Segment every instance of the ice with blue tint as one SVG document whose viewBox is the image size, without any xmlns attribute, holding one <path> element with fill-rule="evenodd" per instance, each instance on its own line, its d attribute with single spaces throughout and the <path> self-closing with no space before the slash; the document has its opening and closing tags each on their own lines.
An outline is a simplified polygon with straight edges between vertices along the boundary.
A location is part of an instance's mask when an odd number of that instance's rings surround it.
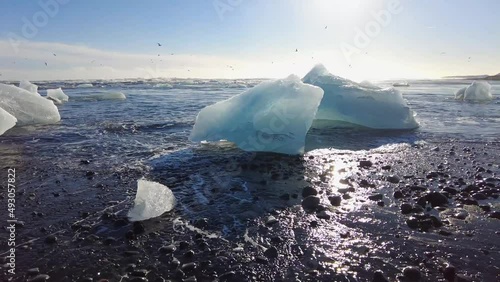
<svg viewBox="0 0 500 282">
<path fill-rule="evenodd" d="M 302 83 L 299 77 L 292 75 L 287 78 L 264 82 L 242 93 L 228 99 L 206 107 L 199 112 L 189 140 L 197 142 L 204 141 L 216 141 L 225 140 L 235 143 L 239 148 L 248 151 L 274 152 L 288 154 L 299 154 L 304 152 L 305 138 L 316 114 L 317 109 L 323 96 L 323 90 L 318 87 Z"/>
<path fill-rule="evenodd" d="M 463 92 L 463 100 L 468 101 L 488 101 L 493 99 L 493 97 L 491 91 L 491 86 L 488 82 L 484 81 L 474 81 L 471 85 L 467 86 Z M 462 89 L 458 91 L 462 91 Z"/>
<path fill-rule="evenodd" d="M 13 116 L 1 108 L 0 109 L 0 136 L 2 135 L 8 130 L 16 125 L 17 119 Z"/>
<path fill-rule="evenodd" d="M 303 78 L 303 82 L 317 86 L 324 90 L 324 95 L 315 118 L 316 120 L 332 122 L 339 122 L 376 129 L 413 129 L 419 126 L 414 113 L 407 104 L 402 95 L 399 91 L 393 88 L 380 89 L 372 84 L 364 83 L 360 84 L 338 76 L 333 75 L 322 65 L 317 65 Z"/>
<path fill-rule="evenodd" d="M 63 102 L 67 102 L 69 101 L 69 97 L 63 92 L 61 88 L 56 88 L 58 89 L 48 89 L 47 92 L 47 98 L 52 99 L 56 102 L 60 102 L 59 103 Z"/>
<path fill-rule="evenodd" d="M 21 80 L 19 84 L 19 88 L 25 89 L 26 90 L 31 93 L 39 95 L 38 90 L 38 86 L 34 84 L 29 81 L 25 80 Z"/>
<path fill-rule="evenodd" d="M 460 89 L 455 93 L 455 99 L 458 100 L 463 100 L 465 95 L 465 91 L 467 88 L 468 87 L 464 87 Z"/>
<path fill-rule="evenodd" d="M 164 213 L 173 209 L 176 203 L 175 197 L 172 191 L 166 186 L 159 183 L 143 180 L 139 180 L 133 208 L 128 213 L 129 221 L 141 221 L 160 216 Z"/>
<path fill-rule="evenodd" d="M 60 115 L 58 110 L 52 101 L 38 95 L 34 95 L 33 93 L 21 88 L 12 85 L 0 84 L 0 107 L 2 108 L 17 119 L 17 125 L 20 126 L 40 124 L 51 124 L 60 121 Z"/>
</svg>

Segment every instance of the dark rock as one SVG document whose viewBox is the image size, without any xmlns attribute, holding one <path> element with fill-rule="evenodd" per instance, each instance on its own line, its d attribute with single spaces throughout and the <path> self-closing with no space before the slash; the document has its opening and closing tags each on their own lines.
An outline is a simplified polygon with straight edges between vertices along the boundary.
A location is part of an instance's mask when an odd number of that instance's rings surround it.
<svg viewBox="0 0 500 282">
<path fill-rule="evenodd" d="M 419 223 L 418 219 L 414 217 L 410 217 L 410 218 L 406 220 L 407 225 L 412 229 L 417 229 L 419 227 Z"/>
<path fill-rule="evenodd" d="M 193 262 L 188 263 L 184 264 L 181 266 L 181 270 L 185 272 L 189 272 L 195 270 L 197 268 L 197 264 Z"/>
<path fill-rule="evenodd" d="M 395 191 L 393 195 L 394 198 L 397 199 L 403 198 L 404 196 L 402 192 L 398 190 L 399 191 Z"/>
<path fill-rule="evenodd" d="M 455 279 L 456 274 L 456 270 L 455 267 L 451 266 L 452 265 L 447 265 L 443 270 L 443 275 L 446 280 L 450 282 L 453 282 Z"/>
<path fill-rule="evenodd" d="M 439 177 L 439 173 L 437 172 L 431 171 L 433 172 L 429 172 L 426 176 L 427 179 L 435 178 Z"/>
<path fill-rule="evenodd" d="M 368 198 L 373 201 L 379 201 L 383 199 L 383 195 L 379 193 L 371 195 Z"/>
<path fill-rule="evenodd" d="M 27 270 L 27 275 L 29 276 L 33 276 L 39 274 L 40 272 L 39 268 L 32 268 Z"/>
<path fill-rule="evenodd" d="M 146 277 L 146 276 L 148 272 L 146 269 L 139 269 L 137 270 L 133 270 L 131 273 L 132 276 L 139 277 Z"/>
<path fill-rule="evenodd" d="M 374 273 L 373 277 L 372 282 L 389 282 L 385 277 L 382 271 L 380 270 L 378 270 Z"/>
<path fill-rule="evenodd" d="M 401 213 L 403 214 L 407 214 L 411 213 L 413 209 L 412 205 L 411 205 L 407 203 L 403 203 L 400 208 L 401 209 Z"/>
<path fill-rule="evenodd" d="M 57 241 L 57 237 L 54 235 L 50 235 L 45 238 L 45 243 L 50 244 L 55 244 Z"/>
<path fill-rule="evenodd" d="M 328 197 L 329 200 L 331 205 L 334 206 L 339 206 L 341 205 L 342 197 L 339 195 L 336 195 Z"/>
<path fill-rule="evenodd" d="M 378 206 L 383 207 L 385 206 L 385 202 L 383 201 L 378 201 L 377 204 Z"/>
<path fill-rule="evenodd" d="M 91 164 L 90 163 L 90 161 L 88 160 L 82 160 L 81 159 L 80 164 L 85 165 Z"/>
<path fill-rule="evenodd" d="M 169 245 L 167 246 L 163 246 L 159 248 L 159 251 L 162 253 L 171 253 L 175 252 L 176 248 L 174 245 Z"/>
<path fill-rule="evenodd" d="M 495 211 L 491 213 L 490 213 L 489 217 L 492 218 L 496 219 L 500 219 L 500 211 Z"/>
<path fill-rule="evenodd" d="M 422 277 L 422 275 L 419 269 L 414 267 L 409 266 L 403 269 L 403 276 L 406 280 L 408 282 L 416 282 L 421 281 Z"/>
<path fill-rule="evenodd" d="M 268 217 L 265 224 L 269 226 L 270 225 L 274 225 L 272 224 L 278 223 L 278 221 L 275 217 L 271 215 L 271 216 Z"/>
<path fill-rule="evenodd" d="M 371 161 L 367 160 L 363 160 L 359 162 L 359 166 L 365 168 L 371 167 L 374 164 Z"/>
<path fill-rule="evenodd" d="M 316 215 L 318 218 L 328 220 L 331 218 L 330 214 L 325 210 L 318 212 Z"/>
<path fill-rule="evenodd" d="M 43 274 L 39 274 L 34 277 L 30 279 L 28 279 L 28 282 L 41 282 L 48 281 L 50 277 L 49 275 Z"/>
<path fill-rule="evenodd" d="M 390 170 L 392 167 L 389 165 L 384 165 L 386 166 L 382 166 L 381 169 L 386 170 Z"/>
<path fill-rule="evenodd" d="M 268 260 L 267 258 L 262 256 L 259 256 L 255 258 L 256 262 L 260 263 L 261 264 L 268 264 Z"/>
<path fill-rule="evenodd" d="M 388 182 L 396 184 L 400 182 L 400 178 L 394 175 L 391 175 L 387 177 L 387 180 Z"/>
<path fill-rule="evenodd" d="M 273 247 L 268 248 L 265 252 L 264 250 L 264 255 L 269 258 L 277 258 L 278 256 L 278 252 L 277 248 L 273 246 Z"/>
<path fill-rule="evenodd" d="M 85 175 L 88 177 L 93 177 L 96 173 L 92 171 L 87 171 Z"/>
<path fill-rule="evenodd" d="M 471 196 L 475 199 L 478 200 L 486 200 L 488 198 L 485 194 L 481 193 L 475 193 Z"/>
<path fill-rule="evenodd" d="M 110 245 L 115 243 L 116 241 L 116 239 L 112 237 L 108 237 L 104 239 L 103 243 L 106 245 Z"/>
<path fill-rule="evenodd" d="M 436 192 L 430 192 L 425 196 L 426 200 L 430 203 L 432 207 L 441 206 L 446 205 L 448 202 L 448 198 L 444 195 L 442 193 Z"/>
<path fill-rule="evenodd" d="M 179 247 L 181 250 L 189 248 L 189 243 L 184 241 L 182 241 L 179 243 Z"/>
<path fill-rule="evenodd" d="M 304 198 L 302 202 L 302 207 L 307 210 L 314 210 L 318 208 L 320 203 L 320 198 L 316 196 L 309 196 L 305 198 Z"/>
<path fill-rule="evenodd" d="M 318 193 L 318 191 L 314 188 L 310 186 L 306 186 L 308 187 L 303 188 L 302 195 L 303 198 L 305 198 L 309 196 L 316 196 Z"/>
<path fill-rule="evenodd" d="M 186 258 L 193 258 L 195 253 L 194 252 L 193 250 L 190 250 L 186 252 L 185 251 L 184 256 Z"/>
<path fill-rule="evenodd" d="M 185 279 L 183 279 L 183 282 L 197 282 L 197 278 L 194 276 L 190 276 L 192 277 L 189 277 Z"/>
</svg>

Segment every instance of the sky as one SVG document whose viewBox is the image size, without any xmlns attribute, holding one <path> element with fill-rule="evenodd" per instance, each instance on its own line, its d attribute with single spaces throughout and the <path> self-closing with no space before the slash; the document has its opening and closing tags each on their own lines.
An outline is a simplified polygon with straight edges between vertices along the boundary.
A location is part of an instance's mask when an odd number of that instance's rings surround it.
<svg viewBox="0 0 500 282">
<path fill-rule="evenodd" d="M 250 0 L 153 0 L 146 1 L 119 0 L 40 0 L 26 1 L 0 0 L 0 80 L 21 80 L 101 79 L 174 77 L 183 78 L 279 78 L 294 74 L 304 76 L 316 63 L 322 63 L 334 74 L 355 80 L 369 80 L 425 78 L 438 78 L 452 75 L 495 74 L 500 72 L 500 0 L 467 1 L 463 0 Z"/>
</svg>

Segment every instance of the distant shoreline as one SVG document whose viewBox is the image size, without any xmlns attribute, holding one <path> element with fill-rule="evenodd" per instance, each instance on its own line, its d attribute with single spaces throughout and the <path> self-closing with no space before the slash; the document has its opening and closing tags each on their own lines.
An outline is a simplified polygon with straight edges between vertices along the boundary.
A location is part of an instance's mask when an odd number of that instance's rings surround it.
<svg viewBox="0 0 500 282">
<path fill-rule="evenodd" d="M 490 76 L 491 75 L 475 75 L 457 76 L 446 76 L 442 78 L 449 79 L 453 79 L 472 80 L 470 79 L 479 80 L 488 80 L 499 81 L 500 79 L 500 73 L 498 73 L 498 74 Z"/>
</svg>

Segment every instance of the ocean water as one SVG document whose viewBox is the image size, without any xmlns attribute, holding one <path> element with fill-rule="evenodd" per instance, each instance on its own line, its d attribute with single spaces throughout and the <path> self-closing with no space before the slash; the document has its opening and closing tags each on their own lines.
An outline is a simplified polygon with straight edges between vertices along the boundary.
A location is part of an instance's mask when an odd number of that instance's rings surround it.
<svg viewBox="0 0 500 282">
<path fill-rule="evenodd" d="M 197 114 L 203 107 L 228 98 L 258 84 L 261 80 L 136 80 L 132 81 L 84 81 L 38 82 L 40 93 L 45 93 L 44 89 L 61 87 L 70 98 L 69 102 L 58 106 L 62 119 L 59 124 L 14 128 L 0 138 L 0 159 L 21 161 L 51 168 L 55 171 L 79 166 L 82 160 L 92 160 L 94 168 L 100 168 L 120 173 L 131 169 L 144 172 L 145 177 L 149 173 L 159 179 L 167 179 L 171 176 L 189 178 L 176 193 L 185 212 L 189 214 L 196 214 L 196 205 L 209 203 L 219 196 L 208 190 L 221 185 L 220 178 L 237 178 L 234 174 L 226 173 L 213 176 L 221 169 L 213 163 L 224 164 L 224 171 L 228 172 L 227 160 L 245 159 L 247 155 L 228 144 L 212 145 L 191 143 L 188 138 Z M 420 129 L 408 131 L 385 131 L 361 129 L 335 128 L 319 130 L 311 129 L 307 137 L 306 151 L 321 149 L 346 152 L 375 149 L 381 146 L 397 150 L 397 144 L 414 144 L 419 142 L 440 143 L 455 140 L 467 142 L 499 142 L 500 136 L 500 82 L 491 83 L 495 100 L 484 103 L 459 102 L 454 100 L 454 92 L 471 82 L 465 81 L 408 81 L 412 86 L 400 88 L 409 105 L 417 114 L 417 119 L 421 125 Z M 230 179 L 227 185 L 240 186 L 243 192 L 232 212 L 236 214 L 247 208 L 241 202 L 250 201 L 254 195 L 245 192 L 248 178 L 236 183 Z M 103 94 L 120 92 L 126 95 L 127 99 L 105 99 Z M 84 88 L 76 86 L 83 83 L 92 83 L 94 87 Z M 389 82 L 380 82 L 379 86 L 390 86 Z"/>
</svg>

